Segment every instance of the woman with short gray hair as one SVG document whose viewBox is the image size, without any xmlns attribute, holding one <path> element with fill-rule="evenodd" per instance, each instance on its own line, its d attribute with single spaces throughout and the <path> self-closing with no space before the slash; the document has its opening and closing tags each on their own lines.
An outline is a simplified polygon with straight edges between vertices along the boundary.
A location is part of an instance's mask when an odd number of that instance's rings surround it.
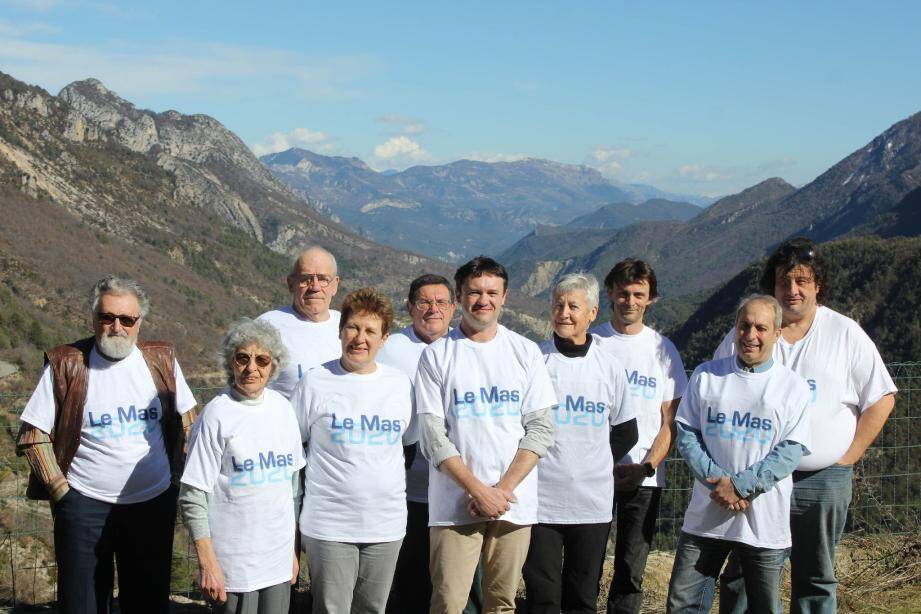
<svg viewBox="0 0 921 614">
<path fill-rule="evenodd" d="M 290 403 L 282 395 L 265 387 L 287 362 L 287 352 L 276 328 L 264 321 L 242 319 L 233 323 L 221 343 L 220 362 L 227 376 L 228 387 L 208 403 L 199 417 L 182 480 L 179 502 L 199 559 L 201 591 L 215 603 L 215 612 L 243 612 L 255 614 L 288 613 L 290 590 L 298 575 L 298 559 L 294 543 L 299 470 L 305 465 L 297 421 Z"/>
<path fill-rule="evenodd" d="M 595 612 L 601 571 L 611 521 L 614 496 L 613 466 L 637 441 L 637 426 L 624 366 L 601 346 L 602 341 L 587 332 L 598 311 L 599 285 L 593 275 L 574 273 L 563 276 L 552 290 L 551 305 L 552 338 L 542 344 L 541 349 L 560 404 L 554 408 L 555 442 L 538 464 L 538 524 L 532 527 L 530 547 L 523 570 L 529 612 L 536 614 L 567 612 Z"/>
</svg>

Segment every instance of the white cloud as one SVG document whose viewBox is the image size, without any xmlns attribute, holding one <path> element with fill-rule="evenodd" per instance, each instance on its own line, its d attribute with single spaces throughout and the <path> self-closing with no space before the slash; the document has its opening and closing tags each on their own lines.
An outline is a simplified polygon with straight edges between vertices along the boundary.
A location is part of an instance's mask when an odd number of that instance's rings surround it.
<svg viewBox="0 0 921 614">
<path fill-rule="evenodd" d="M 408 135 L 416 135 L 421 134 L 426 131 L 426 126 L 424 122 L 417 118 L 396 114 L 386 114 L 376 118 L 376 122 L 395 126 L 399 132 Z"/>
<path fill-rule="evenodd" d="M 406 136 L 396 136 L 375 147 L 373 153 L 373 159 L 371 165 L 376 168 L 402 168 L 430 160 L 429 154 L 416 142 Z"/>
<path fill-rule="evenodd" d="M 592 157 L 597 161 L 603 163 L 615 160 L 624 160 L 630 157 L 631 153 L 630 149 L 621 147 L 619 148 L 603 146 L 598 146 L 592 152 Z"/>
<path fill-rule="evenodd" d="M 254 91 L 300 99 L 333 98 L 349 98 L 357 95 L 351 84 L 360 76 L 377 68 L 377 59 L 367 56 L 310 57 L 275 48 L 238 45 L 190 43 L 143 44 L 121 41 L 105 41 L 92 45 L 70 45 L 19 39 L 0 32 L 0 64 L 5 72 L 17 78 L 54 91 L 75 80 L 94 76 L 127 99 L 135 99 L 146 96 L 179 93 L 207 93 L 212 96 L 249 97 Z"/>
<path fill-rule="evenodd" d="M 708 167 L 698 164 L 686 164 L 678 167 L 677 172 L 681 177 L 695 181 L 702 182 L 713 182 L 731 178 L 730 174 L 722 170 Z"/>
<path fill-rule="evenodd" d="M 313 131 L 307 128 L 296 128 L 287 133 L 279 132 L 272 133 L 261 142 L 253 145 L 252 150 L 256 157 L 287 150 L 294 147 L 301 147 L 325 153 L 330 151 L 335 147 L 329 142 L 330 138 L 325 132 Z"/>
<path fill-rule="evenodd" d="M 458 159 L 464 159 L 489 163 L 500 162 L 513 162 L 528 159 L 534 157 L 526 154 L 509 154 L 482 152 L 475 152 L 460 155 Z"/>
<path fill-rule="evenodd" d="M 631 150 L 624 147 L 598 146 L 593 149 L 586 158 L 586 163 L 600 171 L 603 175 L 612 176 L 619 175 L 623 169 L 623 161 L 627 160 L 631 155 Z"/>
</svg>

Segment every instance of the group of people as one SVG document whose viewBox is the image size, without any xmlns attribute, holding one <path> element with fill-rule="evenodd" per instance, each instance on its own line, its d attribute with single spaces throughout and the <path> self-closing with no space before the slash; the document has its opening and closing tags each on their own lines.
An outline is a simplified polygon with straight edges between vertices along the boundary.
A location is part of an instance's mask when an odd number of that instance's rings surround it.
<svg viewBox="0 0 921 614">
<path fill-rule="evenodd" d="M 23 412 L 18 447 L 31 466 L 28 496 L 51 499 L 60 606 L 67 613 L 109 612 L 117 568 L 119 605 L 125 613 L 167 610 L 174 520 L 179 507 L 198 556 L 201 590 L 221 613 L 287 613 L 302 550 L 306 555 L 314 613 L 514 613 L 521 579 L 528 613 L 595 613 L 611 522 L 615 522 L 613 576 L 606 605 L 608 613 L 639 613 L 644 573 L 665 482 L 664 462 L 674 443 L 696 480 L 676 552 L 665 611 L 709 611 L 720 574 L 721 612 L 781 612 L 780 573 L 787 557 L 792 562 L 791 612 L 835 612 L 834 555 L 850 503 L 852 468 L 881 430 L 894 405 L 895 387 L 874 344 L 855 322 L 823 305 L 831 286 L 828 271 L 813 242 L 797 238 L 780 245 L 765 265 L 761 294 L 744 298 L 723 344 L 687 378 L 679 353 L 668 339 L 644 324 L 647 308 L 658 298 L 655 271 L 645 262 L 630 258 L 616 264 L 602 282 L 611 306 L 611 320 L 590 328 L 599 313 L 601 284 L 589 273 L 564 274 L 550 291 L 551 338 L 539 345 L 499 324 L 508 293 L 508 275 L 502 264 L 482 255 L 457 268 L 453 281 L 428 273 L 411 281 L 405 306 L 412 323 L 393 332 L 394 308 L 382 293 L 367 287 L 346 295 L 338 312 L 330 307 L 340 284 L 334 255 L 317 246 L 300 252 L 286 280 L 292 304 L 230 325 L 218 355 L 228 385 L 199 412 L 169 343 L 137 340 L 150 305 L 144 290 L 133 280 L 110 276 L 98 281 L 92 292 L 93 337 L 48 350 L 41 379 Z"/>
</svg>

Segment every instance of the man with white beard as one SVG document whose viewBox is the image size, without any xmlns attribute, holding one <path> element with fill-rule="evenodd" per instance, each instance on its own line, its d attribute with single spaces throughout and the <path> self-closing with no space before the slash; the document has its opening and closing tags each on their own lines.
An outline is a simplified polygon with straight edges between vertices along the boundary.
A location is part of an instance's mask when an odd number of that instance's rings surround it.
<svg viewBox="0 0 921 614">
<path fill-rule="evenodd" d="M 172 344 L 159 341 L 138 342 L 137 337 L 150 305 L 145 291 L 133 280 L 107 276 L 95 284 L 92 294 L 94 336 L 46 351 L 43 375 L 22 414 L 17 452 L 26 456 L 32 470 L 27 495 L 32 499 L 51 499 L 60 610 L 73 614 L 108 611 L 114 582 L 113 558 L 117 561 L 120 609 L 125 612 L 167 612 L 178 479 L 182 474 L 186 436 L 195 416 L 196 402 L 183 377 Z"/>
</svg>

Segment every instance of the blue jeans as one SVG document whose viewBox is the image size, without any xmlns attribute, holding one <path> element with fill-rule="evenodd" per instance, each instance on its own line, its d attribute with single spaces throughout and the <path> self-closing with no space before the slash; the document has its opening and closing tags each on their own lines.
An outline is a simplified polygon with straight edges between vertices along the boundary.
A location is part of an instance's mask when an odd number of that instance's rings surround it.
<svg viewBox="0 0 921 614">
<path fill-rule="evenodd" d="M 822 470 L 807 472 L 794 471 L 791 505 L 791 522 L 792 546 L 790 550 L 792 587 L 790 614 L 835 614 L 837 607 L 836 598 L 837 580 L 835 574 L 835 547 L 842 536 L 852 495 L 853 466 L 833 465 Z M 738 562 L 732 556 L 720 581 L 720 614 L 743 614 L 748 604 Z"/>
<path fill-rule="evenodd" d="M 781 614 L 780 597 L 780 581 L 786 549 L 759 548 L 732 541 L 697 536 L 682 532 L 679 540 L 668 593 L 667 610 L 670 614 L 695 614 L 710 611 L 714 597 L 716 581 L 723 564 L 730 552 L 735 554 L 741 565 L 747 592 L 752 596 L 749 611 L 756 614 L 764 613 Z"/>
</svg>

